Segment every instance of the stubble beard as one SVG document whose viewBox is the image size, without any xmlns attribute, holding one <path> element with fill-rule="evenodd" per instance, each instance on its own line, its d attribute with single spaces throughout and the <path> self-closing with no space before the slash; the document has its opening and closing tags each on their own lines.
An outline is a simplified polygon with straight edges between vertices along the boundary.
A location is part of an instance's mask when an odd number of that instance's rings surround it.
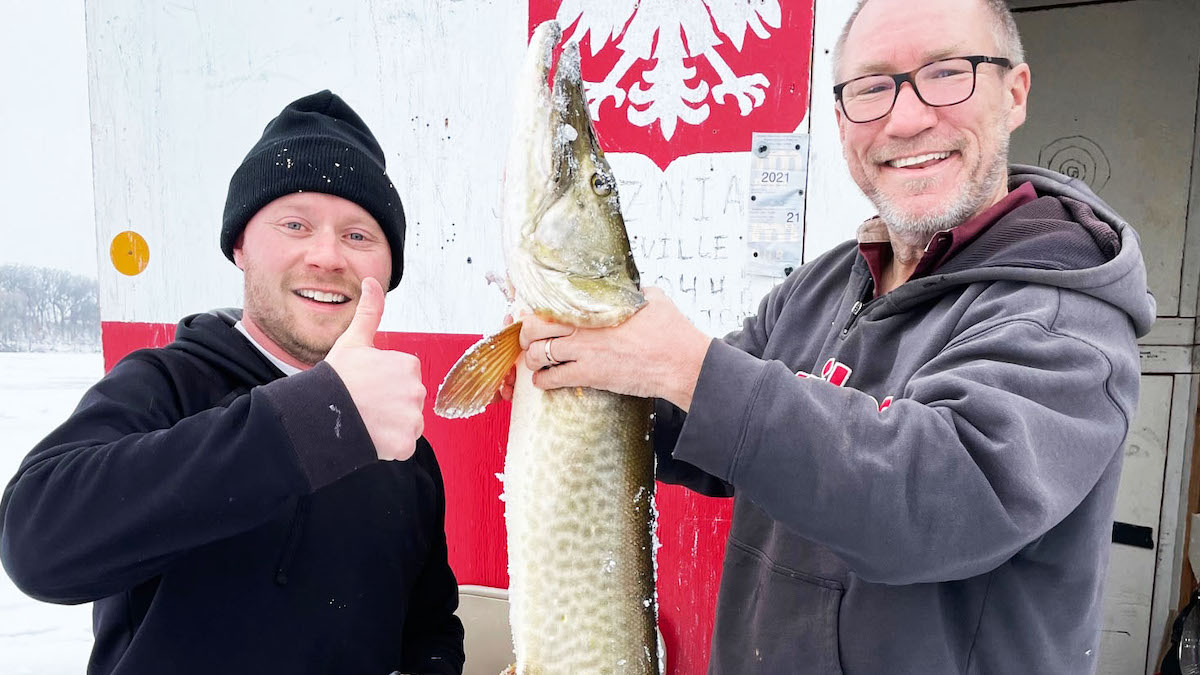
<svg viewBox="0 0 1200 675">
<path fill-rule="evenodd" d="M 996 149 L 990 163 L 978 179 L 969 179 L 961 185 L 952 199 L 941 208 L 932 212 L 920 214 L 909 213 L 893 202 L 873 184 L 866 193 L 876 208 L 880 217 L 892 233 L 906 242 L 923 248 L 937 232 L 957 227 L 982 210 L 997 193 L 1001 184 L 1007 180 L 1007 160 L 1011 134 L 1002 120 L 998 120 Z M 935 187 L 940 177 L 908 181 L 902 187 L 907 194 L 917 194 Z"/>
<path fill-rule="evenodd" d="M 273 281 L 259 277 L 251 266 L 247 265 L 244 274 L 244 313 L 252 317 L 253 322 L 269 339 L 294 358 L 310 367 L 325 359 L 334 342 L 314 336 L 310 338 L 303 335 L 299 329 L 297 318 L 284 304 L 272 299 L 275 292 L 290 293 L 286 280 Z"/>
</svg>

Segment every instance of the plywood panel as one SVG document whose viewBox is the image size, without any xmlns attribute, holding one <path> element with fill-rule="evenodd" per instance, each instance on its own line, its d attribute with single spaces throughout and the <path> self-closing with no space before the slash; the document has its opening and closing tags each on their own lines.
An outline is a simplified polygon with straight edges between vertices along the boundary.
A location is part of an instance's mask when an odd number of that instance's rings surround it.
<svg viewBox="0 0 1200 675">
<path fill-rule="evenodd" d="M 1099 674 L 1125 675 L 1140 672 L 1145 661 L 1154 588 L 1155 550 L 1113 544 L 1105 592 Z M 1122 477 L 1117 499 L 1115 520 L 1153 528 L 1158 535 L 1173 382 L 1171 376 L 1143 376 L 1142 394 L 1136 419 L 1126 446 Z"/>
<path fill-rule="evenodd" d="M 1139 354 L 1142 374 L 1153 373 L 1157 374 L 1178 373 L 1191 373 L 1195 368 L 1194 360 L 1195 356 L 1193 346 L 1156 346 L 1139 346 Z"/>
<path fill-rule="evenodd" d="M 1139 339 L 1138 344 L 1143 346 L 1152 345 L 1158 346 L 1183 345 L 1190 345 L 1195 344 L 1195 337 L 1196 323 L 1194 318 L 1160 318 L 1154 324 L 1149 334 Z"/>
<path fill-rule="evenodd" d="M 1177 610 L 1185 560 L 1185 543 L 1188 503 L 1187 495 L 1188 489 L 1187 479 L 1192 473 L 1197 385 L 1196 377 L 1192 375 L 1176 375 L 1173 380 L 1166 462 L 1164 472 L 1161 513 L 1157 545 L 1154 595 L 1150 619 L 1150 633 L 1146 672 L 1152 674 L 1169 635 L 1169 628 Z"/>
<path fill-rule="evenodd" d="M 1033 77 L 1028 122 L 1013 135 L 1012 160 L 1041 165 L 1081 177 L 1140 231 L 1146 256 L 1150 284 L 1162 316 L 1178 316 L 1180 309 L 1181 270 L 1192 160 L 1197 91 L 1197 71 L 1200 66 L 1200 7 L 1192 0 L 1139 0 L 1131 2 L 1100 4 L 1017 13 Z"/>
</svg>

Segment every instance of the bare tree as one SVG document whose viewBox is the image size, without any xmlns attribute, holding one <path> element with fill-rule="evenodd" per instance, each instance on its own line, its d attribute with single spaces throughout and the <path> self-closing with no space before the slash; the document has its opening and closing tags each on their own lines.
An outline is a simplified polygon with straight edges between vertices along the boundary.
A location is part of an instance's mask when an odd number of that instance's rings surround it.
<svg viewBox="0 0 1200 675">
<path fill-rule="evenodd" d="M 99 351 L 100 331 L 97 281 L 62 270 L 11 264 L 0 266 L 0 351 Z"/>
</svg>

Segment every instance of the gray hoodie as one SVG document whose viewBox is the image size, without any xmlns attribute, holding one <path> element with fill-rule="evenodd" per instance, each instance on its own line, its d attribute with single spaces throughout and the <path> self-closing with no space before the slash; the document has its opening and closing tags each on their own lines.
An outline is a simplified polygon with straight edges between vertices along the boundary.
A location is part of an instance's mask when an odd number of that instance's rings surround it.
<svg viewBox="0 0 1200 675">
<path fill-rule="evenodd" d="M 768 295 L 742 330 L 710 345 L 687 417 L 662 404 L 656 428 L 660 478 L 711 494 L 735 496 L 734 520 L 726 552 L 710 666 L 710 673 L 962 673 L 1013 674 L 1094 672 L 1098 650 L 1102 595 L 1123 448 L 1140 389 L 1136 337 L 1147 333 L 1156 313 L 1135 231 L 1083 184 L 1047 170 L 1013 165 L 1009 185 L 1032 182 L 1039 198 L 1008 213 L 938 269 L 875 299 L 870 271 L 851 241 L 800 268 Z"/>
</svg>

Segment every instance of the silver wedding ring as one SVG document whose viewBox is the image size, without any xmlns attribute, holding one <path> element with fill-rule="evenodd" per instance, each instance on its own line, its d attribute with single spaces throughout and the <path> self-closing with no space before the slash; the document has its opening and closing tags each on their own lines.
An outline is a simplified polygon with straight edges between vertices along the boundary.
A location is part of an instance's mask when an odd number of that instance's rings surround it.
<svg viewBox="0 0 1200 675">
<path fill-rule="evenodd" d="M 554 338 L 550 338 L 545 341 L 544 350 L 547 361 L 550 366 L 560 365 L 562 362 L 555 359 L 552 354 L 551 348 L 551 344 Z"/>
</svg>

